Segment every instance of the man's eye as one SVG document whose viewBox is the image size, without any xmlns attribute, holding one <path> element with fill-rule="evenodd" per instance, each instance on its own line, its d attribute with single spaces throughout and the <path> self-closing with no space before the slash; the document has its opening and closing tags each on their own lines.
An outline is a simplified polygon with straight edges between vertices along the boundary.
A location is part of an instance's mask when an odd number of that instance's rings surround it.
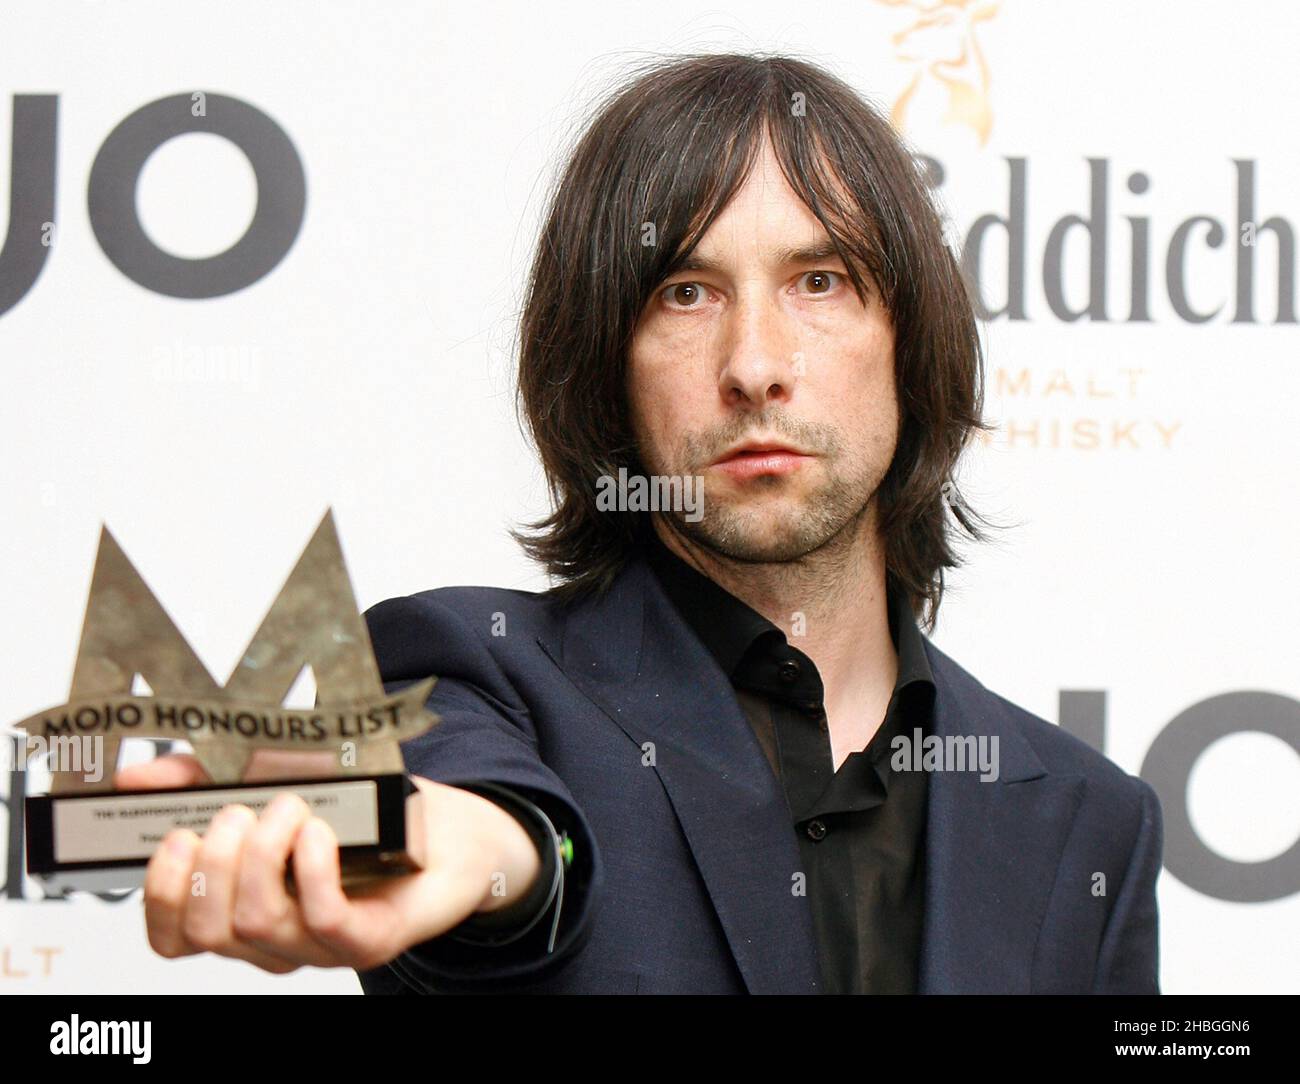
<svg viewBox="0 0 1300 1084">
<path fill-rule="evenodd" d="M 832 292 L 837 285 L 841 283 L 843 277 L 840 273 L 827 271 L 810 271 L 801 276 L 801 281 L 806 281 L 808 290 L 811 294 L 824 294 Z"/>
<path fill-rule="evenodd" d="M 683 282 L 667 287 L 663 292 L 663 297 L 669 302 L 672 307 L 683 308 L 691 308 L 700 307 L 706 296 L 706 292 L 702 284 L 690 282 Z"/>
</svg>

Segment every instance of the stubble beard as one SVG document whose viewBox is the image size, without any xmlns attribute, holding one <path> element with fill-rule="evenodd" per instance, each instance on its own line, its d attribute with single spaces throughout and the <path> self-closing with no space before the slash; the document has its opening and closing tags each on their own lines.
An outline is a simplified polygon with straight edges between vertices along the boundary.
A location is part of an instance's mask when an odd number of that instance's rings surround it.
<svg viewBox="0 0 1300 1084">
<path fill-rule="evenodd" d="M 707 476 L 704 487 L 703 515 L 696 521 L 688 520 L 684 511 L 674 509 L 663 513 L 673 530 L 690 542 L 726 560 L 749 564 L 782 564 L 804 560 L 821 552 L 851 547 L 862 520 L 874 500 L 882 475 L 866 462 L 847 472 L 837 468 L 845 461 L 842 442 L 832 427 L 790 423 L 776 417 L 782 424 L 768 426 L 817 454 L 815 461 L 825 472 L 825 479 L 798 498 L 801 488 L 797 476 L 812 467 L 811 463 L 794 475 L 762 476 L 743 483 L 743 492 L 723 498 L 710 495 Z M 729 431 L 710 434 L 708 438 L 688 437 L 674 459 L 693 466 L 685 471 L 663 471 L 668 474 L 704 473 L 704 466 L 742 436 Z"/>
</svg>

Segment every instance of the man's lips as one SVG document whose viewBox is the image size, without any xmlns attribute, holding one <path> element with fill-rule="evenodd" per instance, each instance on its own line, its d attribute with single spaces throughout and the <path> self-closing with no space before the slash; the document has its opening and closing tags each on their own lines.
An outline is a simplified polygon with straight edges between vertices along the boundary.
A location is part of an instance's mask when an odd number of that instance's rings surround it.
<svg viewBox="0 0 1300 1084">
<path fill-rule="evenodd" d="M 761 476 L 787 475 L 797 470 L 812 457 L 787 446 L 778 444 L 750 444 L 742 446 L 727 453 L 711 465 L 737 480 L 745 480 Z"/>
</svg>

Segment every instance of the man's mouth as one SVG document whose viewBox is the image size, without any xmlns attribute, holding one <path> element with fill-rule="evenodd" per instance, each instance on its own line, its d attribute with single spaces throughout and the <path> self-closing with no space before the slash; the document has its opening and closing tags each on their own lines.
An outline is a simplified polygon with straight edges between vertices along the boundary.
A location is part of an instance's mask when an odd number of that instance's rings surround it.
<svg viewBox="0 0 1300 1084">
<path fill-rule="evenodd" d="M 750 441 L 734 447 L 726 452 L 710 465 L 738 481 L 743 481 L 763 476 L 777 476 L 790 474 L 800 469 L 812 456 L 786 444 L 768 441 Z"/>
</svg>

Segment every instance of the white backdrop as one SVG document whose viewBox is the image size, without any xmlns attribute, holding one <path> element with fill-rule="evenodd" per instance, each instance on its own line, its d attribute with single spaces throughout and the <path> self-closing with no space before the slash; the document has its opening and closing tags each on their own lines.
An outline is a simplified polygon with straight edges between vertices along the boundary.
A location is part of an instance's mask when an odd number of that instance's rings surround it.
<svg viewBox="0 0 1300 1084">
<path fill-rule="evenodd" d="M 545 587 L 505 533 L 546 508 L 539 470 L 514 421 L 510 345 L 544 189 L 594 95 L 649 52 L 784 50 L 826 64 L 889 111 L 916 149 L 943 165 L 942 200 L 959 239 L 984 215 L 1009 216 L 1013 173 L 1024 162 L 1024 318 L 988 323 L 988 416 L 1004 427 L 969 459 L 963 481 L 982 510 L 1017 524 L 953 578 L 934 641 L 993 689 L 1053 722 L 1075 690 L 1104 691 L 1106 754 L 1136 774 L 1157 736 L 1189 707 L 1226 694 L 1273 694 L 1283 736 L 1258 731 L 1259 695 L 1218 702 L 1238 732 L 1210 744 L 1189 778 L 1185 797 L 1205 868 L 1235 860 L 1243 899 L 1222 899 L 1165 870 L 1160 883 L 1163 988 L 1168 992 L 1299 990 L 1300 682 L 1296 553 L 1300 331 L 1279 318 L 1279 292 L 1293 291 L 1300 166 L 1293 60 L 1300 20 L 1290 4 L 1137 5 L 1120 1 L 953 6 L 826 2 L 807 9 L 768 0 L 686 11 L 657 3 L 539 4 L 23 2 L 0 13 L 0 221 L 7 221 L 13 101 L 23 95 L 57 95 L 56 231 L 40 276 L 0 318 L 0 603 L 0 720 L 12 721 L 66 699 L 100 523 L 105 521 L 215 676 L 224 681 L 326 507 L 333 505 L 360 604 L 457 582 Z M 181 300 L 140 286 L 110 262 L 92 230 L 86 199 L 95 157 L 117 124 L 153 101 L 195 91 L 232 96 L 271 117 L 293 143 L 306 177 L 306 213 L 294 245 L 264 278 L 227 296 Z M 0 992 L 358 990 L 353 973 L 303 971 L 281 979 L 216 959 L 162 961 L 146 947 L 139 899 L 42 901 L 37 885 L 7 880 L 0 903 Z M 177 257 L 209 257 L 233 245 L 251 222 L 259 189 L 247 157 L 232 141 L 191 133 L 162 144 L 142 171 L 135 204 L 149 239 Z M 1062 321 L 1049 307 L 1041 274 L 1051 228 L 1068 214 L 1090 217 L 1090 158 L 1106 168 L 1105 320 Z M 1218 220 L 1222 244 L 1210 246 L 1205 222 L 1184 228 L 1187 302 L 1213 317 L 1192 323 L 1171 304 L 1165 262 L 1182 224 L 1197 214 Z M 1004 306 L 1012 247 L 998 225 L 983 238 L 982 289 L 992 309 Z M 1063 278 L 1068 305 L 1088 304 L 1089 236 L 1067 229 Z M 1130 321 L 1134 218 L 1147 223 L 1149 322 Z M 1234 161 L 1253 163 L 1253 221 L 1283 220 L 1244 239 Z M 1234 320 L 1238 260 L 1254 261 L 1253 320 Z M 12 236 L 0 278 L 18 273 Z"/>
</svg>

